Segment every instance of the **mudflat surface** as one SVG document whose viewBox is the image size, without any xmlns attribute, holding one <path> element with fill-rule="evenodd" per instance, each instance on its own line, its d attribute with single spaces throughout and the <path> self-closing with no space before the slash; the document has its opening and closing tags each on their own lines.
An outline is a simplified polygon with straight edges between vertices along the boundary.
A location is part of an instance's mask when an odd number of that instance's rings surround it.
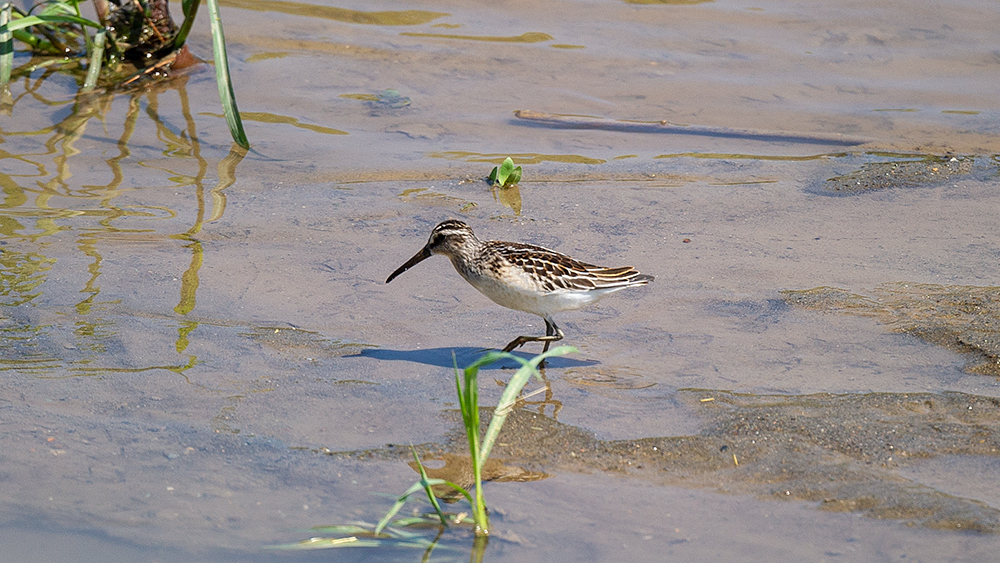
<svg viewBox="0 0 1000 563">
<path fill-rule="evenodd" d="M 452 353 L 462 366 L 517 335 L 543 332 L 542 319 L 497 307 L 466 284 L 442 257 L 431 258 L 385 286 L 384 278 L 422 246 L 434 224 L 451 216 L 468 222 L 481 238 L 536 243 L 600 265 L 633 265 L 656 281 L 556 319 L 578 352 L 548 363 L 543 391 L 512 416 L 486 489 L 495 527 L 486 560 L 645 560 L 670 555 L 697 562 L 750 554 L 754 559 L 983 560 L 1000 548 L 998 470 L 998 168 L 995 31 L 1000 19 L 991 5 L 968 1 L 943 8 L 839 1 L 821 6 L 711 2 L 684 5 L 557 1 L 470 7 L 464 3 L 314 4 L 246 1 L 227 3 L 223 13 L 239 99 L 254 150 L 232 154 L 208 65 L 162 84 L 75 101 L 75 79 L 19 52 L 9 115 L 0 118 L 0 474 L 0 541 L 18 561 L 131 559 L 244 561 L 332 556 L 327 552 L 277 554 L 266 547 L 307 539 L 312 526 L 376 520 L 416 477 L 406 445 L 415 444 L 434 469 L 460 482 L 466 473 L 456 425 Z M 508 154 L 525 169 L 518 187 L 492 189 L 483 178 Z M 483 406 L 496 402 L 512 363 L 482 371 Z M 207 18 L 196 27 L 191 46 L 203 58 L 210 54 Z M 550 121 L 519 118 L 517 110 L 541 111 Z M 360 549 L 336 552 L 343 559 L 372 557 Z M 382 553 L 384 559 L 415 560 L 411 552 Z"/>
</svg>

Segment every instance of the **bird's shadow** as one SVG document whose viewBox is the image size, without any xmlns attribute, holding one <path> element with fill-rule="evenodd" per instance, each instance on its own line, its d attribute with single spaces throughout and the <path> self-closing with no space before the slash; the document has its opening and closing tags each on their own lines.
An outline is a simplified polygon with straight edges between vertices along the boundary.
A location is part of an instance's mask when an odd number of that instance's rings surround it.
<svg viewBox="0 0 1000 563">
<path fill-rule="evenodd" d="M 367 348 L 362 350 L 357 354 L 349 355 L 344 357 L 365 357 L 390 361 L 405 361 L 451 369 L 457 364 L 460 368 L 470 365 L 491 350 L 471 347 L 460 347 L 458 348 L 437 348 L 410 350 L 395 350 L 383 348 Z M 600 362 L 592 360 L 580 360 L 563 356 L 557 356 L 546 359 L 545 364 L 548 369 L 561 369 L 596 365 Z M 482 370 L 515 369 L 521 367 L 519 363 L 509 358 L 504 358 L 492 364 L 483 367 Z M 523 352 L 513 352 L 514 355 L 530 360 L 534 355 Z"/>
</svg>

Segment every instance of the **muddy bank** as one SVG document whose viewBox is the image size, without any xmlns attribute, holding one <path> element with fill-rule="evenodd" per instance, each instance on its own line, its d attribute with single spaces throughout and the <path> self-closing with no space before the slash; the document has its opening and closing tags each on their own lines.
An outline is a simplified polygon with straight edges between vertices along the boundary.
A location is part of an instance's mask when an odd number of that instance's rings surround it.
<svg viewBox="0 0 1000 563">
<path fill-rule="evenodd" d="M 1000 287 L 956 286 L 897 282 L 877 286 L 870 296 L 852 293 L 843 289 L 823 287 L 806 290 L 790 290 L 783 292 L 789 304 L 809 310 L 856 315 L 874 318 L 892 331 L 911 335 L 958 352 L 967 357 L 966 372 L 1000 377 Z"/>
<path fill-rule="evenodd" d="M 955 496 L 901 476 L 899 469 L 913 463 L 948 455 L 982 456 L 994 460 L 1000 453 L 1000 400 L 961 394 L 900 394 L 760 396 L 705 390 L 679 391 L 674 398 L 701 424 L 700 433 L 686 436 L 603 441 L 584 429 L 560 423 L 535 407 L 511 414 L 486 473 L 490 479 L 502 482 L 539 480 L 567 472 L 606 472 L 663 485 L 710 488 L 732 494 L 752 494 L 764 499 L 809 501 L 819 510 L 854 512 L 870 517 L 936 529 L 1000 533 L 1000 510 L 985 502 Z M 448 441 L 437 445 L 422 444 L 417 448 L 426 463 L 445 462 L 443 467 L 429 470 L 429 475 L 469 486 L 471 479 L 465 435 L 457 427 Z M 322 451 L 341 460 L 407 460 L 411 455 L 406 445 L 350 452 Z"/>
</svg>

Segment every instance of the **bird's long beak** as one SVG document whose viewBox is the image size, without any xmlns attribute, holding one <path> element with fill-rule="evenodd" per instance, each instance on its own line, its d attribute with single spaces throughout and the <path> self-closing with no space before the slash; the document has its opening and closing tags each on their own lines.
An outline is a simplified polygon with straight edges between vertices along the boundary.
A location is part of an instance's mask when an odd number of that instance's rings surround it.
<svg viewBox="0 0 1000 563">
<path fill-rule="evenodd" d="M 390 283 L 395 278 L 420 262 L 432 256 L 432 254 L 426 245 L 415 255 L 390 275 L 387 279 L 385 283 Z"/>
</svg>

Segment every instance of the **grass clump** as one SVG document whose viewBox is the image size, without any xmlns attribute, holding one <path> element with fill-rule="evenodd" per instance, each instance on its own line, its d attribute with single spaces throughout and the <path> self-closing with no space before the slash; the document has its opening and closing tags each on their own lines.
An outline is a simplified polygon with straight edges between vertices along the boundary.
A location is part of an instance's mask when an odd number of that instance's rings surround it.
<svg viewBox="0 0 1000 563">
<path fill-rule="evenodd" d="M 198 60 L 188 52 L 185 43 L 200 4 L 199 0 L 182 0 L 181 6 L 184 18 L 179 27 L 171 18 L 166 0 L 134 0 L 120 4 L 106 0 L 92 0 L 97 20 L 84 17 L 80 9 L 81 0 L 49 0 L 34 5 L 26 12 L 8 3 L 0 4 L 0 94 L 9 97 L 11 77 L 15 74 L 28 76 L 37 63 L 30 63 L 22 69 L 13 69 L 13 40 L 21 42 L 37 55 L 49 56 L 56 60 L 77 58 L 87 70 L 79 91 L 82 95 L 90 92 L 99 84 L 111 90 L 129 85 L 139 80 L 169 75 L 171 71 L 194 65 Z M 217 83 L 226 120 L 235 142 L 245 148 L 249 147 L 237 106 L 229 70 L 226 49 L 217 0 L 206 0 L 209 9 Z"/>
<path fill-rule="evenodd" d="M 471 526 L 476 539 L 472 548 L 480 561 L 490 532 L 486 501 L 483 494 L 482 471 L 509 413 L 515 408 L 522 390 L 533 376 L 541 378 L 538 368 L 547 358 L 564 355 L 577 350 L 569 346 L 561 346 L 528 360 L 505 352 L 489 352 L 463 370 L 455 366 L 455 382 L 464 429 L 467 436 L 474 477 L 474 493 L 448 480 L 429 478 L 414 448 L 413 456 L 421 478 L 396 499 L 395 503 L 377 524 L 359 524 L 319 527 L 311 529 L 341 537 L 315 537 L 296 543 L 273 546 L 277 549 L 321 549 L 339 547 L 403 547 L 425 549 L 424 561 L 431 554 L 445 529 L 456 525 Z M 504 358 L 516 360 L 521 366 L 510 380 L 501 396 L 485 433 L 480 433 L 478 375 L 481 368 Z M 470 504 L 472 515 L 470 519 L 467 513 L 448 513 L 443 511 L 432 490 L 436 486 L 445 486 L 456 490 Z M 396 517 L 407 501 L 426 498 L 433 511 L 408 517 Z M 437 529 L 437 536 L 431 541 L 413 529 L 429 525 Z"/>
</svg>

